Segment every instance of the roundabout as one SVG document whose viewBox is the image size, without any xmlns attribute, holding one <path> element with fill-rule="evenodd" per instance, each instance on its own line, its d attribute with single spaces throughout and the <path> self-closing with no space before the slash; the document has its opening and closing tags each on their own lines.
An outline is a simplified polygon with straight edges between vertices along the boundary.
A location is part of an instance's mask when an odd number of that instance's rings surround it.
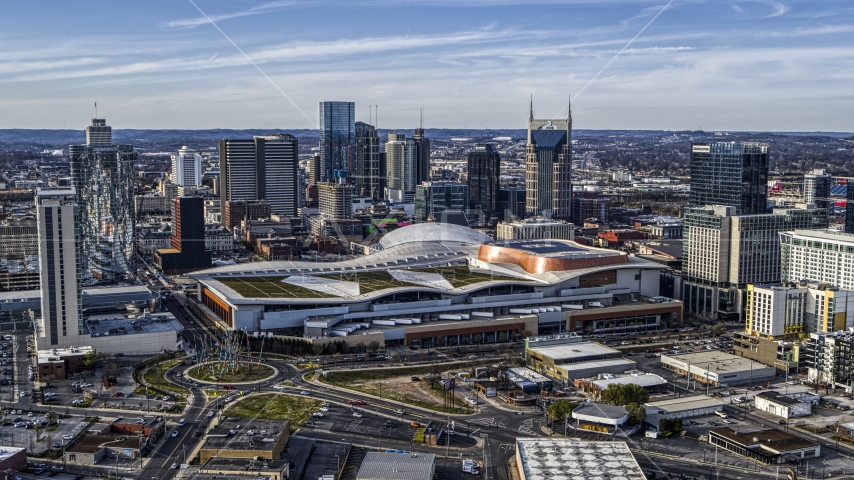
<svg viewBox="0 0 854 480">
<path fill-rule="evenodd" d="M 215 384 L 213 383 L 228 384 L 241 384 L 258 382 L 273 378 L 279 374 L 278 370 L 271 366 L 254 362 L 238 362 L 233 364 L 215 361 L 197 364 L 185 370 L 184 374 L 187 378 L 200 383 Z"/>
</svg>

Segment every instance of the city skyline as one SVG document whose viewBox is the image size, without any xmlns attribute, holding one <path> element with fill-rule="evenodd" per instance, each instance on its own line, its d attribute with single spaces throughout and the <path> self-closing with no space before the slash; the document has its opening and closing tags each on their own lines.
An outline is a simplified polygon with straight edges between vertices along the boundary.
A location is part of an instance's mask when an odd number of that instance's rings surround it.
<svg viewBox="0 0 854 480">
<path fill-rule="evenodd" d="M 60 4 L 33 15 L 25 5 L 5 5 L 0 68 L 9 100 L 3 103 L 1 128 L 72 128 L 95 116 L 93 104 L 99 102 L 99 115 L 124 128 L 317 128 L 316 103 L 333 98 L 356 102 L 356 119 L 383 128 L 416 126 L 423 106 L 425 127 L 460 128 L 522 128 L 530 95 L 542 116 L 559 118 L 567 96 L 572 95 L 577 129 L 620 129 L 810 131 L 854 131 L 847 115 L 854 100 L 848 93 L 854 56 L 845 41 L 854 29 L 854 7 L 843 2 L 770 1 L 700 2 L 625 0 L 593 3 L 582 1 L 470 2 L 353 2 L 346 4 L 259 1 L 240 5 L 211 1 L 195 2 L 206 18 L 189 2 L 130 5 L 93 2 L 86 8 Z M 83 20 L 99 25 L 98 29 L 79 29 Z M 324 26 L 337 25 L 334 35 Z"/>
</svg>

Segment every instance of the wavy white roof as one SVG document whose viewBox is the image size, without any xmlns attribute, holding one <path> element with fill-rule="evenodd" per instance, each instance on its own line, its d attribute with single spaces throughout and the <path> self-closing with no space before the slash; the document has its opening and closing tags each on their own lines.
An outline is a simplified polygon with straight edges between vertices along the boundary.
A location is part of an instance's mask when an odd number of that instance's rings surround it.
<svg viewBox="0 0 854 480">
<path fill-rule="evenodd" d="M 439 242 L 448 241 L 472 244 L 480 244 L 492 241 L 490 237 L 478 231 L 458 225 L 443 223 L 419 223 L 400 228 L 390 232 L 381 238 L 379 242 L 384 249 L 406 243 L 421 242 Z"/>
</svg>

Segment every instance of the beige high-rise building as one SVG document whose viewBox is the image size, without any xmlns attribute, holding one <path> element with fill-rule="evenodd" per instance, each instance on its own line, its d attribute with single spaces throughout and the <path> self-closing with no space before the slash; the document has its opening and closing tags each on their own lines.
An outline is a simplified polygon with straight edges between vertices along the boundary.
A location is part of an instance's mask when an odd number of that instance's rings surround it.
<svg viewBox="0 0 854 480">
<path fill-rule="evenodd" d="M 682 296 L 686 312 L 694 312 L 703 317 L 721 320 L 739 320 L 744 307 L 744 292 L 748 284 L 771 283 L 780 282 L 781 273 L 780 246 L 780 232 L 795 228 L 810 228 L 821 223 L 826 215 L 823 209 L 779 208 L 768 214 L 736 215 L 736 206 L 711 205 L 703 207 L 694 207 L 685 209 L 683 260 L 684 279 Z"/>
<path fill-rule="evenodd" d="M 571 183 L 572 161 L 572 120 L 570 108 L 565 119 L 534 119 L 532 103 L 528 121 L 528 132 L 526 154 L 526 211 L 531 214 L 566 220 L 570 220 L 572 187 Z"/>
</svg>

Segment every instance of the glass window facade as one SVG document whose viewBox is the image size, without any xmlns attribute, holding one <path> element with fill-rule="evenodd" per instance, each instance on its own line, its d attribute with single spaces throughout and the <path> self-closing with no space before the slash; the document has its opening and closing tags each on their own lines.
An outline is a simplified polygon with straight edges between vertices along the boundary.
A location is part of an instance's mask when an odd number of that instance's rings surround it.
<svg viewBox="0 0 854 480">
<path fill-rule="evenodd" d="M 319 103 L 320 149 L 320 182 L 332 181 L 335 170 L 353 170 L 353 158 L 355 143 L 355 102 L 328 101 Z"/>
<path fill-rule="evenodd" d="M 769 145 L 764 143 L 718 142 L 714 143 L 692 144 L 692 151 L 690 190 L 690 205 L 698 207 L 709 205 L 726 205 L 736 207 L 738 215 L 764 213 L 768 212 L 766 191 L 768 176 L 768 159 Z"/>
</svg>

